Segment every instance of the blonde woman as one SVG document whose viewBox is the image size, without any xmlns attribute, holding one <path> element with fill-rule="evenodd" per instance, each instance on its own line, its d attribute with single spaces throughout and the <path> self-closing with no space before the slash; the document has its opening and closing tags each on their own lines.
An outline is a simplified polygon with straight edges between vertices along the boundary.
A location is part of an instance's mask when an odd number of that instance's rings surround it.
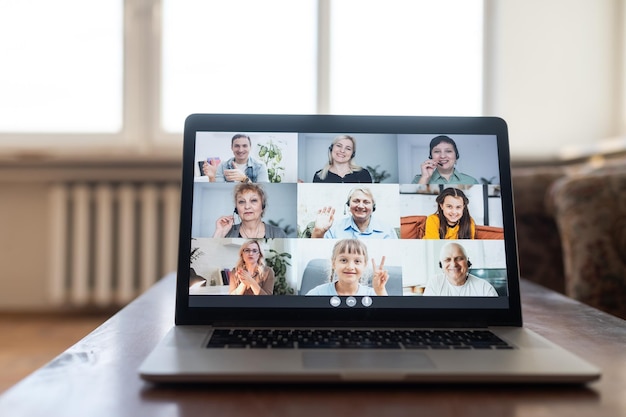
<svg viewBox="0 0 626 417">
<path fill-rule="evenodd" d="M 229 294 L 234 295 L 269 295 L 273 294 L 274 282 L 275 278 L 273 270 L 265 265 L 263 252 L 257 240 L 248 240 L 241 245 L 239 252 L 239 258 L 235 267 L 233 268 L 229 285 Z"/>
<path fill-rule="evenodd" d="M 328 154 L 328 163 L 320 170 L 316 172 L 313 178 L 313 182 L 336 183 L 372 183 L 373 181 L 369 171 L 353 163 L 353 159 L 356 154 L 356 141 L 352 136 L 346 135 L 340 135 L 335 138 L 329 147 Z"/>
</svg>

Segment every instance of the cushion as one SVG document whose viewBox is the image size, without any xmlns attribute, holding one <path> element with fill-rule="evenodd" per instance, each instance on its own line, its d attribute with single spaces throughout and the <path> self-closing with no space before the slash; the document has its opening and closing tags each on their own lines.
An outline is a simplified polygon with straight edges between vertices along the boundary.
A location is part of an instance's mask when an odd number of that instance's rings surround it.
<svg viewBox="0 0 626 417">
<path fill-rule="evenodd" d="M 401 238 L 406 239 L 422 239 L 424 235 L 425 229 L 426 216 L 420 215 L 415 215 L 411 216 L 405 216 L 401 217 L 401 221 L 400 234 Z"/>
</svg>

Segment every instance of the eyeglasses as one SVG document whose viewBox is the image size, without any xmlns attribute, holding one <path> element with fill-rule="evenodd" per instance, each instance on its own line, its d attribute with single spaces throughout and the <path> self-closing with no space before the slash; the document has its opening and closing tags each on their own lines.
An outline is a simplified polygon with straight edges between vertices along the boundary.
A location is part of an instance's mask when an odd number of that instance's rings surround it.
<svg viewBox="0 0 626 417">
<path fill-rule="evenodd" d="M 258 254 L 259 252 L 259 250 L 257 249 L 244 249 L 243 252 L 247 254 Z"/>
</svg>

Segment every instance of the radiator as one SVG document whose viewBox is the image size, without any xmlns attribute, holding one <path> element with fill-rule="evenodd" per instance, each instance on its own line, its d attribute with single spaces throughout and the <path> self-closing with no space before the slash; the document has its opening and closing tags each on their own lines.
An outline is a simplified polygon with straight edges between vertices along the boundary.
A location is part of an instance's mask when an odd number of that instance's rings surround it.
<svg viewBox="0 0 626 417">
<path fill-rule="evenodd" d="M 50 254 L 50 301 L 54 306 L 101 306 L 124 305 L 149 287 L 160 278 L 176 268 L 180 195 L 180 184 L 171 182 L 125 183 L 102 182 L 98 183 L 54 183 L 50 190 L 51 235 Z"/>
</svg>

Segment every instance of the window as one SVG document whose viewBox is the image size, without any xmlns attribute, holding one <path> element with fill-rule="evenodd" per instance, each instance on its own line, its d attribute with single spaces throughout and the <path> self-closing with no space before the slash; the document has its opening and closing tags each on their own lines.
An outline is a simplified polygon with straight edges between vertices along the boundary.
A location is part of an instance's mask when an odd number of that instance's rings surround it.
<svg viewBox="0 0 626 417">
<path fill-rule="evenodd" d="M 311 0 L 247 0 L 243 1 L 163 0 L 162 109 L 162 122 L 166 132 L 180 132 L 184 118 L 191 113 L 316 113 L 316 2 Z"/>
<path fill-rule="evenodd" d="M 0 70 L 0 132 L 39 133 L 74 133 L 79 132 L 102 133 L 116 133 L 122 129 L 123 64 L 122 55 L 123 2 L 108 0 L 60 0 L 52 2 L 45 0 L 7 0 L 0 3 L 0 55 L 2 59 Z"/>
<path fill-rule="evenodd" d="M 332 2 L 331 21 L 330 109 L 332 113 L 355 114 L 422 115 L 480 115 L 482 108 L 482 1 L 455 0 L 433 1 L 387 0 L 383 3 L 375 0 L 343 0 Z"/>
<path fill-rule="evenodd" d="M 148 149 L 178 145 L 185 117 L 193 112 L 480 115 L 482 106 L 482 0 L 385 0 L 297 0 L 60 0 L 55 2 L 6 0 L 0 3 L 0 92 L 0 145 L 13 148 L 41 146 L 62 148 L 78 144 L 84 149 L 123 146 Z"/>
</svg>

